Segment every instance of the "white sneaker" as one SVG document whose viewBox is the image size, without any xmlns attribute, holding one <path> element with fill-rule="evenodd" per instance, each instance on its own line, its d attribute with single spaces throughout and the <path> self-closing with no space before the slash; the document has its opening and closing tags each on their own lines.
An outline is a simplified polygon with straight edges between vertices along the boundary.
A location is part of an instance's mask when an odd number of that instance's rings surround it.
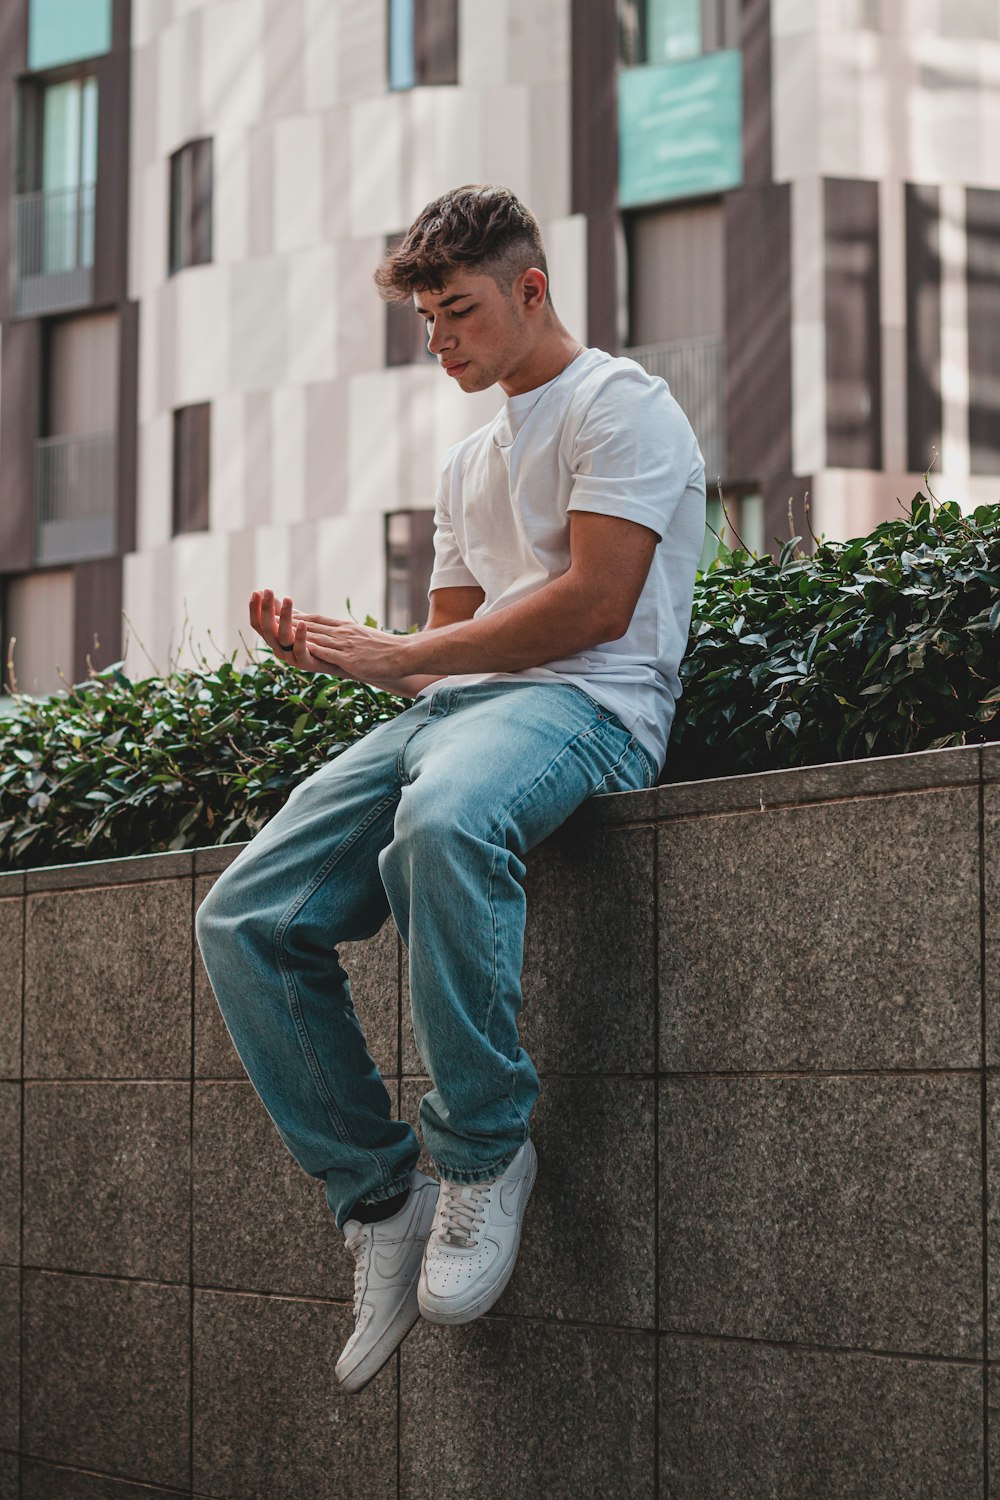
<svg viewBox="0 0 1000 1500">
<path fill-rule="evenodd" d="M 419 1280 L 419 1309 L 424 1318 L 437 1324 L 461 1324 L 482 1315 L 496 1302 L 512 1275 L 519 1247 L 523 1212 L 534 1182 L 537 1162 L 534 1146 L 528 1139 L 502 1175 L 485 1183 L 465 1184 L 442 1181 Z"/>
<path fill-rule="evenodd" d="M 344 1391 L 359 1392 L 379 1371 L 418 1319 L 417 1285 L 423 1253 L 432 1222 L 439 1184 L 415 1168 L 412 1173 L 410 1194 L 402 1209 L 390 1218 L 369 1225 L 349 1219 L 344 1226 L 347 1247 L 355 1257 L 354 1330 L 336 1365 L 336 1374 Z"/>
</svg>

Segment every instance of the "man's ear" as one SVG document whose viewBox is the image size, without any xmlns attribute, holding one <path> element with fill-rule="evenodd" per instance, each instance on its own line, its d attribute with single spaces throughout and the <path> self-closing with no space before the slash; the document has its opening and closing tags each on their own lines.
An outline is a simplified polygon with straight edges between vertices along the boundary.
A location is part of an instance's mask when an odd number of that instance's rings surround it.
<svg viewBox="0 0 1000 1500">
<path fill-rule="evenodd" d="M 524 307 L 528 310 L 540 309 L 545 305 L 547 292 L 547 278 L 544 272 L 537 268 L 530 268 L 522 272 L 518 280 L 520 284 L 519 291 L 520 299 Z"/>
</svg>

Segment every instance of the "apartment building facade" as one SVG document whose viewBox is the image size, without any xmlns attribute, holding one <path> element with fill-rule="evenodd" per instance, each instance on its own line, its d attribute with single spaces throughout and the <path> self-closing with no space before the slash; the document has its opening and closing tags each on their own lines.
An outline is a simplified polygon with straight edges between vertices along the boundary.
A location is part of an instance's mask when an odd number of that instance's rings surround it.
<svg viewBox="0 0 1000 1500">
<path fill-rule="evenodd" d="M 1000 494 L 1000 3 L 990 0 L 478 0 L 0 0 L 0 269 L 0 613 L 22 688 L 46 692 L 125 651 L 133 674 L 240 648 L 249 589 L 268 584 L 328 613 L 370 613 L 400 627 L 423 618 L 436 473 L 445 448 L 497 411 L 500 392 L 464 397 L 426 355 L 416 314 L 380 303 L 370 279 L 381 253 L 429 198 L 463 181 L 507 182 L 542 219 L 557 311 L 589 343 L 633 356 L 667 379 L 691 417 L 736 529 L 757 548 L 803 527 L 806 495 L 813 529 L 840 536 L 866 529 L 914 492 L 933 463 L 936 492 L 970 505 Z"/>
</svg>

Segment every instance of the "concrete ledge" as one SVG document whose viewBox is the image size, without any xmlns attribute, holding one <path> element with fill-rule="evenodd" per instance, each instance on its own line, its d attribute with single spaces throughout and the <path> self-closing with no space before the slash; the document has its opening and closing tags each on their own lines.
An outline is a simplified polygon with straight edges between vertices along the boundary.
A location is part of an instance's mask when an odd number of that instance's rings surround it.
<svg viewBox="0 0 1000 1500">
<path fill-rule="evenodd" d="M 144 1493 L 294 1500 L 615 1494 L 697 1500 L 776 1494 L 846 1500 L 983 1495 L 986 1454 L 1000 1448 L 1000 745 L 677 785 L 592 800 L 528 859 L 522 1034 L 544 1081 L 534 1125 L 541 1166 L 515 1279 L 487 1319 L 453 1331 L 420 1326 L 360 1399 L 338 1394 L 332 1367 L 350 1324 L 351 1267 L 318 1188 L 288 1158 L 242 1070 L 196 955 L 193 912 L 242 845 L 0 876 L 0 1496 L 93 1500 Z M 343 945 L 360 1020 L 399 1111 L 412 1120 L 428 1083 L 410 1028 L 405 952 L 390 921 L 370 943 Z"/>
</svg>

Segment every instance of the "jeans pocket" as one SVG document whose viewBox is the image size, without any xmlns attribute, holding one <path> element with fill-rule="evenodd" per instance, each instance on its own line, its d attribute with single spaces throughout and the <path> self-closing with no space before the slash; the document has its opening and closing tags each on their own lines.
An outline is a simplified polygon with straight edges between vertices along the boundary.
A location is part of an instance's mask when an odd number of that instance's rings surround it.
<svg viewBox="0 0 1000 1500">
<path fill-rule="evenodd" d="M 628 737 L 616 762 L 604 777 L 594 795 L 602 795 L 620 792 L 649 789 L 655 781 L 655 769 L 649 756 L 637 739 L 626 731 L 616 731 L 616 738 L 620 745 L 623 738 Z"/>
</svg>

